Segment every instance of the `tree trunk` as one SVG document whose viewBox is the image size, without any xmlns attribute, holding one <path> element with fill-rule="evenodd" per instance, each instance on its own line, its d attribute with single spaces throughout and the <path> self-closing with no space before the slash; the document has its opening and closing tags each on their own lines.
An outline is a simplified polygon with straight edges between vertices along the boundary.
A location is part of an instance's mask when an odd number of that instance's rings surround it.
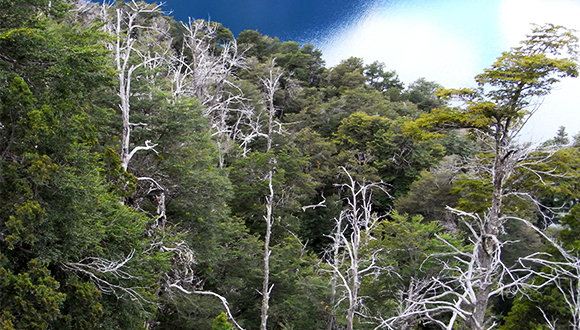
<svg viewBox="0 0 580 330">
<path fill-rule="evenodd" d="M 271 169 L 268 174 L 269 194 L 267 197 L 266 214 L 264 218 L 266 222 L 266 231 L 264 241 L 264 267 L 263 269 L 264 273 L 262 289 L 262 296 L 261 315 L 260 330 L 267 330 L 267 324 L 269 305 L 270 291 L 271 289 L 269 281 L 270 269 L 270 258 L 271 252 L 270 247 L 270 243 L 273 221 L 273 207 L 274 193 L 272 181 L 273 172 Z"/>
<path fill-rule="evenodd" d="M 264 218 L 266 222 L 266 231 L 264 239 L 264 275 L 262 286 L 262 296 L 261 317 L 260 330 L 267 330 L 267 324 L 269 305 L 270 292 L 273 286 L 269 284 L 270 266 L 270 258 L 271 252 L 270 247 L 270 243 L 274 219 L 273 210 L 274 212 L 275 195 L 273 185 L 273 178 L 276 160 L 272 155 L 269 163 L 270 167 L 267 178 L 269 191 L 266 197 L 266 214 Z M 266 93 L 266 111 L 268 115 L 268 121 L 266 139 L 267 145 L 266 152 L 270 152 L 272 148 L 274 118 L 275 114 L 274 95 L 279 86 L 279 80 L 281 76 L 281 72 L 276 72 L 274 68 L 275 61 L 272 60 L 268 78 L 261 80 L 264 85 Z"/>
</svg>

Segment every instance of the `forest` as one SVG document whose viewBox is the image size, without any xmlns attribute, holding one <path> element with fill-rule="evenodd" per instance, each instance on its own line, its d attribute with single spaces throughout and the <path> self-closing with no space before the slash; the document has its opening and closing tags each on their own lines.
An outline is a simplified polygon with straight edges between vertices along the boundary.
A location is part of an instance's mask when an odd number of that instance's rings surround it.
<svg viewBox="0 0 580 330">
<path fill-rule="evenodd" d="M 578 39 L 570 29 L 550 24 L 533 26 L 522 42 L 499 55 L 491 67 L 473 78 L 477 87 L 450 89 L 423 78 L 403 84 L 389 64 L 349 58 L 329 68 L 316 47 L 244 30 L 237 38 L 221 23 L 199 20 L 178 23 L 158 4 L 134 1 L 38 0 L 0 0 L 0 329 L 185 329 L 208 330 L 498 329 L 503 330 L 580 329 L 580 136 L 570 137 L 563 126 L 554 138 L 538 143 L 523 142 L 518 133 L 562 77 L 578 77 Z"/>
</svg>

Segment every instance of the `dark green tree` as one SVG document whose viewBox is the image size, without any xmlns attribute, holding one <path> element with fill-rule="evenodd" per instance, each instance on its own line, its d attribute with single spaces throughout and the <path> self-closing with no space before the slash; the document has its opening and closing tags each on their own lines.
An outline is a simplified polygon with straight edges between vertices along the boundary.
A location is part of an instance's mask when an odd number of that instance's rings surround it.
<svg viewBox="0 0 580 330">
<path fill-rule="evenodd" d="M 402 127 L 408 119 L 401 117 L 394 120 L 378 115 L 369 115 L 358 111 L 342 121 L 335 134 L 335 138 L 339 151 L 349 155 L 350 161 L 368 175 L 366 180 L 375 181 L 381 180 L 392 186 L 393 196 L 398 196 L 407 192 L 412 182 L 418 178 L 421 171 L 427 169 L 438 161 L 443 155 L 443 148 L 438 144 L 431 141 L 418 141 L 403 132 Z M 376 200 L 376 208 L 380 205 L 386 210 L 387 204 L 381 204 Z"/>
<path fill-rule="evenodd" d="M 410 101 L 416 104 L 419 109 L 425 112 L 427 112 L 435 108 L 439 108 L 445 105 L 445 101 L 441 99 L 436 96 L 437 90 L 443 88 L 443 87 L 435 82 L 428 81 L 424 78 L 420 78 L 409 85 L 403 96 Z"/>
<path fill-rule="evenodd" d="M 98 97 L 105 87 L 112 84 L 113 72 L 107 65 L 107 52 L 102 41 L 107 38 L 94 27 L 85 28 L 74 24 L 64 24 L 69 18 L 66 3 L 59 1 L 3 1 L 0 22 L 11 21 L 10 26 L 3 25 L 0 29 L 0 165 L 0 210 L 0 271 L 2 278 L 0 289 L 1 323 L 4 328 L 26 329 L 65 328 L 141 328 L 155 299 L 152 290 L 160 270 L 168 263 L 161 254 L 143 253 L 149 243 L 145 235 L 147 220 L 139 213 L 119 203 L 121 197 L 106 181 L 107 172 L 99 139 L 103 133 L 101 126 L 112 113 L 99 107 Z"/>
<path fill-rule="evenodd" d="M 404 86 L 400 81 L 395 71 L 390 71 L 384 72 L 385 64 L 377 61 L 376 61 L 366 66 L 364 70 L 364 74 L 367 78 L 367 83 L 378 91 L 385 92 L 390 89 L 403 90 Z"/>
</svg>

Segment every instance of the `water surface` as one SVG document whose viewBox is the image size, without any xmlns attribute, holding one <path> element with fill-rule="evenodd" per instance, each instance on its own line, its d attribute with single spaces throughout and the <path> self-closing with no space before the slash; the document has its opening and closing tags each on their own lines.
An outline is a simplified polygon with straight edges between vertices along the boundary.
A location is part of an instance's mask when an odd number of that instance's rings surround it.
<svg viewBox="0 0 580 330">
<path fill-rule="evenodd" d="M 315 42 L 322 40 L 333 31 L 360 18 L 376 1 L 372 0 L 245 0 L 166 0 L 164 10 L 169 11 L 174 18 L 181 21 L 187 22 L 189 18 L 210 20 L 219 22 L 231 30 L 236 37 L 244 30 L 257 30 L 261 33 L 273 37 L 278 36 L 282 41 Z"/>
</svg>

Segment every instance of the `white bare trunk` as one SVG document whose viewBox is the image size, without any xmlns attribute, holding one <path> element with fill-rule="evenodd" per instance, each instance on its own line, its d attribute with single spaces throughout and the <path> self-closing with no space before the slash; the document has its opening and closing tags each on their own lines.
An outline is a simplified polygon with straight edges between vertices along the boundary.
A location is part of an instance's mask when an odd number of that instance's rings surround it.
<svg viewBox="0 0 580 330">
<path fill-rule="evenodd" d="M 269 162 L 270 168 L 267 175 L 268 189 L 268 193 L 266 196 L 266 214 L 263 216 L 266 223 L 266 230 L 264 240 L 264 255 L 263 259 L 264 265 L 263 271 L 262 296 L 261 315 L 260 330 L 267 330 L 267 322 L 268 318 L 270 294 L 274 284 L 270 284 L 270 258 L 271 254 L 270 243 L 274 219 L 275 192 L 273 185 L 273 178 L 275 171 L 276 160 L 272 155 Z M 279 87 L 279 82 L 282 72 L 275 69 L 275 59 L 270 64 L 269 76 L 260 80 L 264 86 L 265 98 L 265 110 L 268 117 L 267 129 L 267 133 L 263 134 L 266 139 L 266 152 L 271 152 L 274 134 L 274 120 L 276 113 L 276 109 L 274 105 L 274 95 Z"/>
<path fill-rule="evenodd" d="M 370 276 L 378 276 L 388 269 L 377 264 L 377 255 L 381 252 L 381 248 L 361 256 L 362 250 L 373 240 L 372 231 L 383 219 L 372 212 L 372 189 L 383 190 L 380 184 L 364 184 L 357 182 L 344 167 L 343 169 L 348 178 L 348 183 L 342 186 L 348 191 L 349 196 L 345 199 L 347 206 L 335 220 L 336 224 L 333 234 L 329 236 L 333 241 L 331 251 L 332 255 L 328 262 L 332 272 L 331 284 L 337 295 L 330 298 L 335 302 L 333 308 L 337 309 L 343 300 L 348 302 L 345 318 L 347 330 L 354 330 L 355 319 L 360 312 L 363 303 L 359 294 L 360 287 L 364 278 Z"/>
<path fill-rule="evenodd" d="M 264 239 L 264 255 L 263 260 L 264 264 L 263 271 L 262 296 L 261 313 L 260 330 L 267 330 L 267 321 L 268 317 L 270 293 L 273 286 L 270 286 L 269 275 L 270 277 L 270 258 L 271 254 L 270 245 L 271 233 L 272 235 L 273 220 L 274 192 L 272 180 L 273 176 L 273 172 L 271 169 L 268 173 L 268 181 L 269 193 L 266 197 L 266 213 L 264 217 L 266 224 L 266 231 Z"/>
<path fill-rule="evenodd" d="M 256 136 L 245 137 L 247 127 L 251 126 L 254 109 L 249 109 L 244 105 L 245 99 L 241 90 L 233 81 L 234 71 L 245 68 L 245 58 L 243 52 L 239 51 L 235 39 L 221 46 L 220 52 L 216 51 L 217 24 L 201 20 L 195 20 L 183 25 L 185 31 L 183 49 L 171 59 L 175 66 L 170 75 L 173 97 L 176 101 L 184 96 L 197 98 L 204 109 L 203 114 L 209 118 L 215 140 L 218 147 L 218 158 L 220 167 L 225 166 L 225 157 L 233 148 L 236 143 L 243 147 Z"/>
</svg>

